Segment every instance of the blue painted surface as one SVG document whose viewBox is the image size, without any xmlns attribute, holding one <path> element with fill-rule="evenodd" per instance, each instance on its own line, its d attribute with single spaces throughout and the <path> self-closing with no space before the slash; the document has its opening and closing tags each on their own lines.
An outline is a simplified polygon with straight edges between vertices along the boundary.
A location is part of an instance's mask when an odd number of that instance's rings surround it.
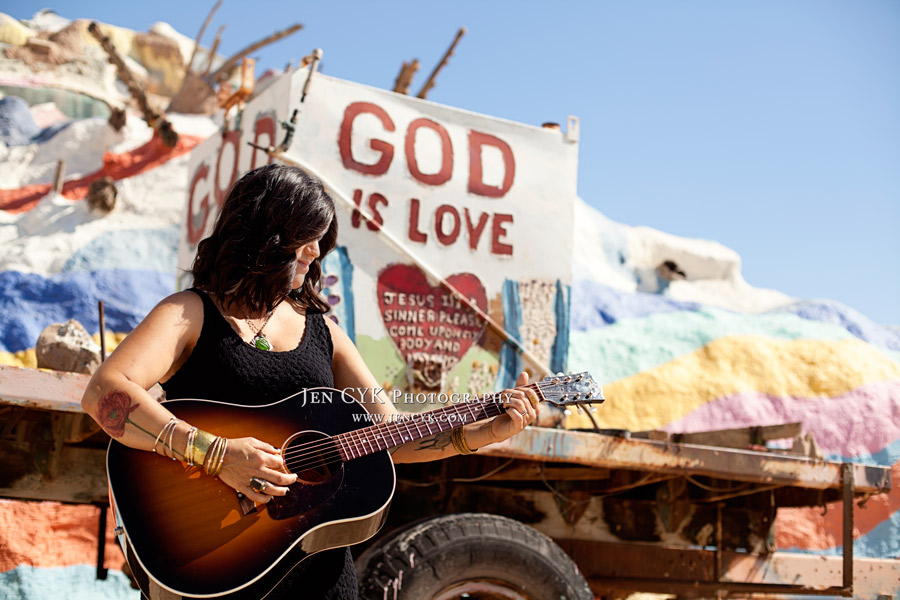
<svg viewBox="0 0 900 600">
<path fill-rule="evenodd" d="M 515 339 L 521 339 L 520 328 L 522 323 L 521 302 L 518 290 L 518 282 L 506 279 L 502 288 L 502 302 L 504 317 L 504 329 Z M 521 355 L 510 343 L 504 342 L 499 355 L 498 375 L 495 381 L 495 392 L 514 387 L 518 375 L 521 371 Z"/>
<path fill-rule="evenodd" d="M 570 289 L 557 280 L 554 311 L 555 315 L 556 336 L 551 350 L 550 367 L 553 372 L 566 372 L 569 346 Z"/>
<path fill-rule="evenodd" d="M 155 271 L 125 270 L 115 269 L 96 271 L 78 271 L 49 276 L 11 271 L 0 272 L 0 350 L 15 352 L 34 347 L 42 330 L 49 324 L 76 319 L 91 333 L 99 332 L 98 300 L 104 302 L 105 324 L 107 331 L 130 332 L 158 301 L 173 292 L 174 280 L 172 274 Z"/>
<path fill-rule="evenodd" d="M 839 462 L 851 462 L 876 466 L 891 466 L 900 460 L 900 440 L 897 440 L 875 453 L 850 457 L 846 457 L 838 455 L 826 455 L 827 460 Z M 892 482 L 896 486 L 899 482 Z"/>
<path fill-rule="evenodd" d="M 683 311 L 699 312 L 713 310 L 725 313 L 742 314 L 724 309 L 712 309 L 698 303 L 675 300 L 659 294 L 621 291 L 594 281 L 581 280 L 574 283 L 572 288 L 570 328 L 574 331 L 587 331 L 599 329 L 623 320 L 649 317 L 653 315 Z M 815 323 L 838 326 L 857 338 L 877 346 L 894 351 L 900 350 L 900 331 L 893 327 L 888 327 L 875 323 L 860 313 L 840 303 L 828 300 L 810 300 L 797 302 L 755 315 L 745 315 L 750 319 L 767 315 L 790 314 Z"/>
<path fill-rule="evenodd" d="M 145 271 L 152 270 L 164 273 L 171 278 L 174 286 L 175 271 L 179 234 L 179 225 L 164 228 L 135 230 L 117 230 L 103 233 L 78 250 L 65 262 L 61 272 L 86 271 L 123 270 Z"/>
<path fill-rule="evenodd" d="M 338 246 L 334 251 L 328 254 L 322 262 L 323 278 L 329 275 L 337 276 L 338 280 L 335 285 L 321 290 L 326 297 L 339 297 L 339 302 L 333 306 L 332 314 L 337 318 L 339 324 L 351 340 L 355 340 L 355 309 L 353 289 L 353 273 L 354 269 L 345 246 Z"/>
<path fill-rule="evenodd" d="M 28 145 L 33 143 L 44 142 L 69 125 L 71 121 L 57 123 L 42 129 L 36 124 L 30 112 L 28 104 L 25 100 L 16 96 L 8 96 L 0 99 L 0 141 L 8 146 L 15 146 Z"/>
<path fill-rule="evenodd" d="M 65 567 L 41 568 L 25 565 L 21 565 L 14 569 L 0 574 L 0 598 L 10 600 L 138 600 L 141 594 L 130 587 L 129 579 L 120 571 L 109 570 L 107 580 L 96 580 L 96 567 L 91 565 L 77 565 Z"/>
<path fill-rule="evenodd" d="M 900 350 L 900 331 L 875 323 L 860 313 L 840 303 L 828 300 L 817 300 L 813 301 L 801 301 L 769 312 L 786 312 L 794 314 L 802 318 L 822 323 L 828 323 L 838 325 L 860 339 L 875 345 L 895 350 Z"/>
<path fill-rule="evenodd" d="M 624 319 L 638 318 L 661 313 L 701 309 L 702 304 L 680 301 L 656 294 L 627 292 L 615 289 L 594 281 L 582 280 L 573 283 L 571 295 L 571 313 L 570 326 L 573 331 L 584 331 L 600 328 Z"/>
</svg>

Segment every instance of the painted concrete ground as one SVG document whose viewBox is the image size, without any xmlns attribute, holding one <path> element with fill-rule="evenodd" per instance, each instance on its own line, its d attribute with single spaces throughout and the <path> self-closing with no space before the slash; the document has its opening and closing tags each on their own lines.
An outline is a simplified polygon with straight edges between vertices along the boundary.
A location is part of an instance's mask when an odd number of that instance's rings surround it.
<svg viewBox="0 0 900 600">
<path fill-rule="evenodd" d="M 608 401 L 598 414 L 602 426 L 638 430 L 658 428 L 679 432 L 801 421 L 829 458 L 890 466 L 900 475 L 900 331 L 875 324 L 852 309 L 826 300 L 795 300 L 775 291 L 752 288 L 740 276 L 740 256 L 715 242 L 681 239 L 661 232 L 615 224 L 584 203 L 577 204 L 575 280 L 572 288 L 568 363 L 571 370 L 589 369 L 603 385 Z M 97 333 L 97 300 L 105 301 L 107 328 L 120 335 L 128 332 L 156 302 L 174 289 L 177 234 L 183 212 L 187 179 L 185 151 L 216 130 L 211 120 L 174 116 L 175 128 L 184 134 L 182 146 L 168 152 L 155 143 L 146 127 L 133 115 L 127 130 L 115 134 L 102 119 L 77 119 L 27 144 L 0 146 L 0 363 L 34 366 L 33 345 L 45 325 L 73 318 Z M 121 557 L 110 538 L 107 554 L 111 578 L 101 582 L 94 579 L 97 508 L 0 501 L 0 598 L 135 598 L 120 571 Z M 895 558 L 900 554 L 900 489 L 872 500 L 856 513 L 855 552 L 860 556 Z M 823 516 L 821 508 L 781 511 L 776 542 L 780 548 L 829 553 L 840 552 L 840 511 L 832 506 Z M 120 191 L 119 205 L 108 215 L 93 214 L 83 205 L 84 182 L 101 174 L 114 176 Z M 46 194 L 56 158 L 66 156 L 73 182 L 59 196 Z M 671 260 L 685 276 L 669 280 L 656 269 Z"/>
</svg>

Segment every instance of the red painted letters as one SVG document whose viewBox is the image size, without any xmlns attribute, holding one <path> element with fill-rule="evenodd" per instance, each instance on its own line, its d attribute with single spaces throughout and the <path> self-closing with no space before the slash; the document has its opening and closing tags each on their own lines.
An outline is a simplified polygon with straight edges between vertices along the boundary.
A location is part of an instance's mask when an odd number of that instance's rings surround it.
<svg viewBox="0 0 900 600">
<path fill-rule="evenodd" d="M 194 208 L 196 193 L 196 188 L 199 181 L 208 179 L 209 169 L 205 163 L 202 163 L 195 173 L 191 183 L 188 207 L 188 213 L 186 219 L 187 231 L 187 235 L 189 243 L 195 245 L 201 240 L 209 215 L 209 193 L 204 194 L 200 203 L 200 223 L 198 227 L 194 227 L 195 217 Z"/>
<path fill-rule="evenodd" d="M 487 197 L 499 198 L 505 195 L 511 187 L 515 176 L 515 163 L 511 149 L 507 143 L 494 136 L 472 130 L 469 134 L 469 150 L 470 168 L 468 184 L 468 192 Z M 483 161 L 482 150 L 484 146 L 492 146 L 500 150 L 504 165 L 504 178 L 501 187 L 490 186 L 483 182 Z"/>
<path fill-rule="evenodd" d="M 426 184 L 436 186 L 444 184 L 451 178 L 453 162 L 453 151 L 449 134 L 445 128 L 431 120 L 420 118 L 411 122 L 408 128 L 405 143 L 405 151 L 408 167 L 412 176 L 419 181 Z M 420 171 L 415 153 L 415 146 L 416 132 L 423 127 L 431 129 L 439 135 L 441 142 L 441 168 L 436 174 L 425 174 Z"/>
<path fill-rule="evenodd" d="M 453 148 L 450 136 L 446 128 L 432 119 L 418 118 L 410 122 L 405 134 L 404 149 L 409 172 L 416 181 L 431 186 L 445 185 L 451 178 L 453 170 Z M 470 193 L 490 198 L 499 198 L 506 195 L 514 183 L 516 167 L 513 152 L 508 143 L 498 137 L 471 129 L 468 133 L 469 171 L 467 188 Z M 393 159 L 395 148 L 391 142 L 375 138 L 369 140 L 369 146 L 381 155 L 374 164 L 366 164 L 356 160 L 352 153 L 352 140 L 354 123 L 359 115 L 366 113 L 376 116 L 386 132 L 394 132 L 396 128 L 394 122 L 385 110 L 372 102 L 353 102 L 345 110 L 338 137 L 339 152 L 345 168 L 369 175 L 383 175 L 387 172 Z M 422 172 L 419 166 L 420 161 L 416 154 L 416 133 L 422 128 L 431 129 L 439 136 L 441 148 L 441 167 L 436 173 L 428 174 Z M 503 181 L 498 187 L 484 183 L 483 150 L 486 146 L 499 150 L 503 164 Z"/>
<path fill-rule="evenodd" d="M 372 149 L 382 154 L 376 163 L 370 165 L 359 162 L 352 157 L 351 139 L 353 124 L 356 117 L 362 113 L 369 113 L 377 116 L 386 131 L 391 132 L 395 130 L 394 123 L 383 109 L 374 104 L 366 102 L 357 102 L 351 104 L 346 108 L 339 135 L 339 152 L 345 167 L 368 175 L 381 175 L 386 173 L 392 160 L 395 148 L 387 142 L 376 139 L 370 140 L 369 144 Z"/>
</svg>

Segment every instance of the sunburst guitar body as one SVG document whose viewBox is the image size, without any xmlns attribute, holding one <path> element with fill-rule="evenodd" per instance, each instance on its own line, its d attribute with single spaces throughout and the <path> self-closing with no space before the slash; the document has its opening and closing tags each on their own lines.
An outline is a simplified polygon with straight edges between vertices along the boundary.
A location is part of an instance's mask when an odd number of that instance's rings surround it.
<svg viewBox="0 0 900 600">
<path fill-rule="evenodd" d="M 353 456 L 353 449 L 338 437 L 371 424 L 362 406 L 336 390 L 318 389 L 315 396 L 320 403 L 310 405 L 310 392 L 262 407 L 246 407 L 205 400 L 171 400 L 164 404 L 175 416 L 199 428 L 229 438 L 254 437 L 281 449 L 288 467 L 299 476 L 286 497 L 275 497 L 265 505 L 256 505 L 214 477 L 208 475 L 200 468 L 111 442 L 107 456 L 111 503 L 125 538 L 129 564 L 144 594 L 151 597 L 149 589 L 156 586 L 180 596 L 199 598 L 224 595 L 257 600 L 269 593 L 300 561 L 318 551 L 356 544 L 374 535 L 384 522 L 395 486 L 393 463 L 386 449 Z"/>
</svg>

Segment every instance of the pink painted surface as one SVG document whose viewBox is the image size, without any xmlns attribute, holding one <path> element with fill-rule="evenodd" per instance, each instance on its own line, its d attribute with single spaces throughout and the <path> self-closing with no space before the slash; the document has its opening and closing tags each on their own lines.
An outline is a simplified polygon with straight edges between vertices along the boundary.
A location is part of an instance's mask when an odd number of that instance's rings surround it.
<svg viewBox="0 0 900 600">
<path fill-rule="evenodd" d="M 812 433 L 820 447 L 828 454 L 849 458 L 875 454 L 900 439 L 900 379 L 866 384 L 840 396 L 811 398 L 778 397 L 756 392 L 745 392 L 731 395 L 711 401 L 681 419 L 670 423 L 663 428 L 671 432 L 692 432 L 726 428 L 768 425 L 792 422 L 802 422 L 804 432 Z"/>
</svg>

